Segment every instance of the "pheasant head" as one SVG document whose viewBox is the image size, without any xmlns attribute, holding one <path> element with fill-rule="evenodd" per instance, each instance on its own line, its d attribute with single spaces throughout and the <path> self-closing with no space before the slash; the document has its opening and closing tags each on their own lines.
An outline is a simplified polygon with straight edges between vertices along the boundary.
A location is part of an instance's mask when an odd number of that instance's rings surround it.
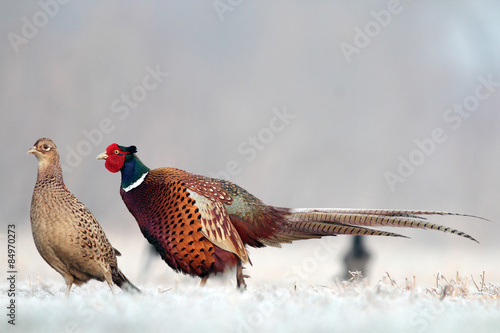
<svg viewBox="0 0 500 333">
<path fill-rule="evenodd" d="M 121 170 L 122 180 L 122 188 L 126 189 L 135 184 L 147 174 L 150 169 L 144 165 L 136 155 L 137 149 L 135 146 L 124 147 L 114 143 L 107 147 L 106 151 L 98 156 L 97 159 L 106 159 L 105 166 L 110 172 L 115 173 Z"/>
<path fill-rule="evenodd" d="M 38 162 L 38 167 L 39 173 L 59 173 L 61 169 L 59 159 L 59 154 L 56 146 L 52 140 L 47 138 L 39 138 L 36 142 L 32 148 L 26 154 L 33 154 L 37 158 Z"/>
</svg>

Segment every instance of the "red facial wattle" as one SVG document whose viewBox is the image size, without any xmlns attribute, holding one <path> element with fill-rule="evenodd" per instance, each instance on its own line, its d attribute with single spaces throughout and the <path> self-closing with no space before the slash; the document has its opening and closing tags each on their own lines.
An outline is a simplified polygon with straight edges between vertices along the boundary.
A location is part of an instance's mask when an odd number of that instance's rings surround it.
<svg viewBox="0 0 500 333">
<path fill-rule="evenodd" d="M 105 166 L 110 172 L 115 173 L 119 171 L 123 167 L 125 160 L 125 155 L 127 152 L 122 151 L 116 143 L 112 143 L 106 150 L 106 153 L 108 156 L 105 162 Z"/>
</svg>

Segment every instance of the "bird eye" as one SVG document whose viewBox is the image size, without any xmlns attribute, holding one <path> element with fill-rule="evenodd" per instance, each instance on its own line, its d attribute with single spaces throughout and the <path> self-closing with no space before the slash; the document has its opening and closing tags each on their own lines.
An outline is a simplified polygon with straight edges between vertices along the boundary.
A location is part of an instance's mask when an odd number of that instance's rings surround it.
<svg viewBox="0 0 500 333">
<path fill-rule="evenodd" d="M 120 151 L 119 150 L 115 150 L 114 153 L 115 154 L 117 154 L 118 155 Z"/>
<path fill-rule="evenodd" d="M 49 151 L 50 150 L 50 146 L 46 144 L 45 143 L 42 147 L 42 149 L 46 150 L 44 151 Z"/>
</svg>

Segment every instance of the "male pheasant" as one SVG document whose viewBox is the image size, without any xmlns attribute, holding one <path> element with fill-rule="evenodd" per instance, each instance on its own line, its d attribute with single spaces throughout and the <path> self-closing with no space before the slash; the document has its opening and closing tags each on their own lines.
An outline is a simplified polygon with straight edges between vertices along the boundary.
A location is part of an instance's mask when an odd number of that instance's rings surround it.
<svg viewBox="0 0 500 333">
<path fill-rule="evenodd" d="M 98 222 L 86 206 L 79 201 L 66 187 L 63 181 L 62 171 L 56 145 L 49 139 L 41 137 L 27 154 L 34 154 L 38 161 L 38 175 L 31 202 L 31 224 L 34 241 L 37 249 L 44 260 L 64 277 L 67 286 L 66 295 L 68 295 L 73 284 L 79 285 L 91 279 L 106 281 L 113 293 L 113 282 L 121 288 L 127 291 L 139 291 L 125 276 L 118 267 L 116 256 L 121 254 L 112 247 Z"/>
<path fill-rule="evenodd" d="M 454 229 L 426 222 L 424 215 L 465 215 L 443 212 L 348 209 L 301 209 L 281 208 L 267 205 L 244 189 L 229 181 L 209 178 L 173 168 L 149 169 L 136 155 L 137 150 L 135 146 L 125 147 L 114 143 L 107 147 L 106 152 L 99 155 L 96 159 L 106 159 L 105 166 L 111 173 L 121 172 L 121 196 L 128 209 L 135 218 L 144 236 L 156 249 L 167 264 L 175 270 L 202 278 L 201 285 L 205 284 L 209 276 L 223 271 L 228 267 L 237 267 L 237 287 L 246 287 L 242 270 L 242 263 L 251 263 L 245 245 L 254 247 L 277 246 L 297 240 L 315 238 L 336 234 L 402 236 L 394 233 L 366 228 L 380 226 L 395 226 L 417 228 L 428 228 L 459 235 L 475 241 L 471 236 Z"/>
</svg>

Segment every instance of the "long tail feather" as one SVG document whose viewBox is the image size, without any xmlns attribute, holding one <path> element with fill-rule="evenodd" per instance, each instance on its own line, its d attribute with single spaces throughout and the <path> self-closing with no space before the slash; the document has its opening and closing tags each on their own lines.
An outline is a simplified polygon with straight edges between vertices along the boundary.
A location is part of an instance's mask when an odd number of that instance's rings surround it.
<svg viewBox="0 0 500 333">
<path fill-rule="evenodd" d="M 470 217 L 487 221 L 492 222 L 485 218 L 474 215 L 439 211 L 408 210 L 377 209 L 362 209 L 340 208 L 298 208 L 296 209 L 292 209 L 292 213 L 328 213 L 353 214 L 374 215 L 389 216 L 402 217 L 406 217 L 422 219 L 426 219 L 425 215 L 455 216 L 466 217 Z"/>
<path fill-rule="evenodd" d="M 303 208 L 301 209 L 292 209 L 288 218 L 291 233 L 283 232 L 287 235 L 295 234 L 304 236 L 305 233 L 316 235 L 349 234 L 381 235 L 384 236 L 402 236 L 398 234 L 370 229 L 369 227 L 379 227 L 383 226 L 400 227 L 431 229 L 454 234 L 464 237 L 477 242 L 472 236 L 458 230 L 425 221 L 425 215 L 439 215 L 462 216 L 472 217 L 487 220 L 480 217 L 469 215 L 435 211 L 399 210 L 379 210 L 357 209 L 329 209 Z"/>
<path fill-rule="evenodd" d="M 294 223 L 294 227 L 297 230 L 306 230 L 317 235 L 337 235 L 341 234 L 356 235 L 374 235 L 379 236 L 406 237 L 402 235 L 395 233 L 372 229 L 353 224 L 349 225 L 333 222 L 325 223 L 325 221 L 306 221 L 302 220 Z"/>
</svg>

